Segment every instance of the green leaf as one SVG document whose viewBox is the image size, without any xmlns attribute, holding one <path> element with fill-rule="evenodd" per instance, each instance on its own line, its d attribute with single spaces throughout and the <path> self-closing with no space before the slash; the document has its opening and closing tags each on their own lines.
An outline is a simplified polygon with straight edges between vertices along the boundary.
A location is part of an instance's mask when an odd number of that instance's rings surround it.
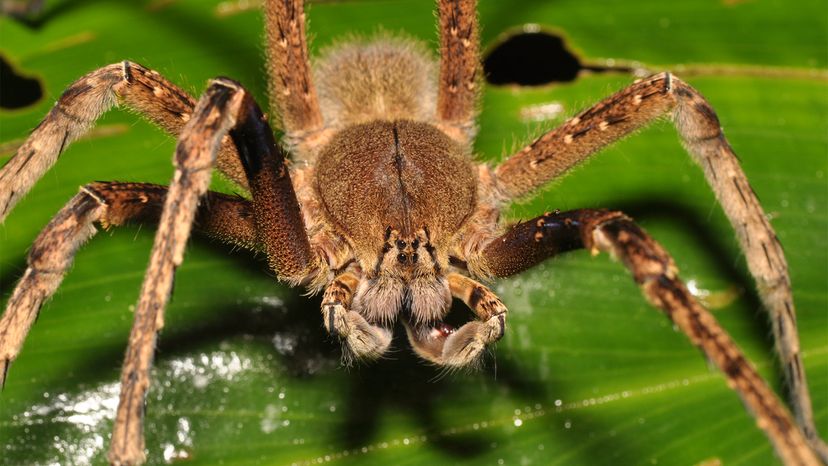
<svg viewBox="0 0 828 466">
<path fill-rule="evenodd" d="M 277 284 L 261 259 L 197 238 L 190 243 L 160 340 L 145 421 L 149 462 L 158 464 L 188 457 L 196 464 L 580 464 L 769 464 L 776 463 L 771 447 L 735 394 L 668 320 L 648 306 L 623 268 L 607 258 L 573 252 L 494 286 L 511 311 L 508 332 L 480 373 L 445 374 L 416 360 L 402 338 L 387 361 L 348 369 L 339 367 L 339 348 L 323 334 L 318 300 Z M 634 63 L 653 71 L 674 69 L 711 101 L 787 252 L 794 287 L 803 353 L 820 429 L 828 434 L 828 157 L 828 19 L 825 0 L 782 1 L 588 2 L 572 1 L 485 2 L 481 7 L 484 46 L 492 46 L 500 34 L 531 22 L 561 33 L 582 61 L 597 65 Z M 117 396 L 118 374 L 153 234 L 151 229 L 126 228 L 101 233 L 79 253 L 73 269 L 34 327 L 0 397 L 0 464 L 103 464 Z M 127 58 L 151 67 L 197 95 L 210 77 L 224 74 L 240 81 L 265 103 L 261 19 L 256 11 L 217 17 L 214 1 L 74 2 L 49 2 L 44 13 L 31 24 L 0 18 L 0 52 L 20 74 L 38 77 L 46 93 L 40 102 L 19 110 L 0 112 L 0 162 L 5 161 L 69 83 L 92 69 Z M 671 125 L 663 121 L 604 151 L 585 166 L 509 212 L 511 219 L 529 218 L 552 208 L 601 207 L 626 210 L 673 253 L 685 279 L 720 298 L 736 293 L 736 300 L 721 299 L 714 313 L 777 390 L 782 390 L 768 324 L 731 230 L 700 173 L 685 154 Z M 102 119 L 91 136 L 73 144 L 0 228 L 0 285 L 5 300 L 24 269 L 26 252 L 37 233 L 82 184 L 95 180 L 169 182 L 174 141 L 133 115 L 115 110 Z M 484 160 L 498 160 L 535 134 L 633 81 L 632 74 L 618 72 L 584 73 L 574 82 L 534 88 L 490 87 L 485 93 L 476 150 Z M 432 2 L 400 1 L 319 2 L 308 9 L 315 50 L 348 32 L 399 31 L 436 44 Z M 562 105 L 564 113 L 539 125 L 520 116 L 542 104 Z M 233 189 L 216 179 L 214 189 Z"/>
</svg>

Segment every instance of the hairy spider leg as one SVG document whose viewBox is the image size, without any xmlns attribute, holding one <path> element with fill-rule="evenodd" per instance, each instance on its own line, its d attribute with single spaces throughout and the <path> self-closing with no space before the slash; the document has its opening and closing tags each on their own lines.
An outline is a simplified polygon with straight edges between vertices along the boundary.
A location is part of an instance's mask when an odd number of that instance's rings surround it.
<svg viewBox="0 0 828 466">
<path fill-rule="evenodd" d="M 292 146 L 301 158 L 308 158 L 330 134 L 324 130 L 324 123 L 312 77 L 312 71 L 309 58 L 306 24 L 303 0 L 276 0 L 264 2 L 265 32 L 265 47 L 267 59 L 268 85 L 271 111 L 279 113 L 274 117 L 284 131 L 286 142 Z"/>
<path fill-rule="evenodd" d="M 115 105 L 123 105 L 150 120 L 176 137 L 192 116 L 195 100 L 155 71 L 129 61 L 123 61 L 100 68 L 78 79 L 65 90 L 52 109 L 34 130 L 12 158 L 0 170 L 0 223 L 4 220 L 15 204 L 27 194 L 31 188 L 56 162 L 60 155 L 70 143 L 85 134 L 103 114 Z M 243 189 L 247 186 L 246 176 L 233 146 L 228 140 L 222 144 L 217 157 L 217 167 L 223 175 Z"/>
<path fill-rule="evenodd" d="M 820 439 L 814 422 L 812 406 L 801 356 L 788 268 L 780 243 L 723 132 L 714 110 L 699 92 L 669 73 L 662 73 L 637 82 L 570 119 L 565 124 L 543 135 L 496 167 L 495 174 L 502 197 L 511 200 L 526 196 L 567 171 L 601 149 L 667 113 L 671 116 L 686 148 L 703 170 L 707 180 L 735 231 L 750 271 L 756 281 L 759 294 L 769 315 L 781 364 L 784 369 L 794 413 L 800 426 L 824 460 L 828 463 L 828 446 Z"/>
<path fill-rule="evenodd" d="M 115 183 L 99 182 L 89 184 L 81 188 L 79 193 L 62 208 L 42 231 L 34 242 L 27 257 L 27 269 L 14 290 L 0 321 L 0 387 L 4 382 L 9 367 L 19 353 L 20 349 L 44 302 L 48 300 L 56 290 L 70 266 L 79 247 L 96 233 L 95 223 L 107 228 L 134 222 L 157 224 L 168 189 L 164 186 L 142 183 Z M 234 196 L 210 192 L 205 197 L 196 215 L 196 227 L 207 235 L 247 249 L 256 249 L 255 229 L 252 219 L 252 207 L 248 201 Z"/>
<path fill-rule="evenodd" d="M 182 130 L 174 156 L 175 173 L 168 189 L 150 257 L 150 261 L 140 293 L 121 375 L 121 391 L 114 424 L 108 459 L 113 464 L 137 464 L 145 462 L 143 423 L 145 398 L 150 382 L 150 373 L 158 331 L 163 327 L 163 312 L 172 290 L 174 272 L 183 260 L 184 248 L 189 237 L 200 197 L 205 194 L 209 186 L 211 172 L 221 140 L 235 123 L 244 94 L 235 82 L 227 80 L 215 80 L 197 104 L 192 117 Z"/>
<path fill-rule="evenodd" d="M 440 60 L 439 83 L 437 102 L 437 126 L 447 134 L 459 142 L 470 145 L 476 133 L 475 119 L 478 111 L 478 99 L 481 88 L 482 72 L 479 50 L 479 32 L 476 0 L 439 0 L 438 5 L 438 25 L 440 33 Z"/>
<path fill-rule="evenodd" d="M 132 464 L 144 461 L 142 422 L 144 400 L 149 383 L 149 371 L 158 331 L 163 323 L 163 310 L 170 293 L 175 269 L 182 261 L 184 248 L 189 235 L 199 199 L 207 190 L 216 153 L 224 137 L 230 134 L 244 166 L 253 197 L 252 204 L 256 243 L 268 256 L 270 264 L 283 280 L 296 281 L 319 270 L 319 262 L 310 248 L 295 195 L 283 157 L 260 110 L 248 93 L 237 83 L 225 78 L 214 80 L 197 105 L 192 118 L 182 132 L 177 146 L 175 159 L 176 171 L 168 191 L 148 269 L 140 296 L 121 379 L 121 395 L 108 459 L 114 464 Z"/>
<path fill-rule="evenodd" d="M 482 259 L 489 271 L 496 276 L 507 276 L 517 273 L 561 252 L 582 248 L 597 253 L 603 250 L 618 259 L 632 274 L 648 301 L 662 310 L 723 373 L 730 387 L 736 390 L 772 443 L 784 464 L 811 465 L 820 464 L 803 433 L 798 429 L 791 416 L 730 337 L 714 318 L 690 293 L 677 274 L 677 269 L 671 256 L 651 237 L 621 212 L 585 209 L 559 213 L 549 213 L 515 226 L 482 250 Z"/>
</svg>

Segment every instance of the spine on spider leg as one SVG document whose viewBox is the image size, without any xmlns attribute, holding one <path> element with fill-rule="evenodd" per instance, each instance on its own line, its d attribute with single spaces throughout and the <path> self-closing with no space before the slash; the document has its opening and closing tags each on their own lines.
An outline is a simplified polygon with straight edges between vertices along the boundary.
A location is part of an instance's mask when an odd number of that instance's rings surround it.
<svg viewBox="0 0 828 466">
<path fill-rule="evenodd" d="M 106 209 L 105 205 L 90 191 L 83 189 L 50 222 L 36 239 L 28 255 L 28 267 L 13 292 L 0 319 L 0 387 L 4 385 L 9 365 L 17 357 L 25 338 L 38 315 L 42 305 L 56 290 L 70 266 L 79 247 L 96 233 L 93 223 L 102 218 Z"/>
</svg>

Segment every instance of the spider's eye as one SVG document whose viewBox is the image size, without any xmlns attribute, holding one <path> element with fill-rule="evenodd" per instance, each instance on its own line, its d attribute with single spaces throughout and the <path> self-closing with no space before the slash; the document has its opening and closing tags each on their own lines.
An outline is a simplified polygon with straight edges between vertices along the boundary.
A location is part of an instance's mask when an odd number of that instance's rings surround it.
<svg viewBox="0 0 828 466">
<path fill-rule="evenodd" d="M 396 243 L 396 247 L 399 249 L 404 249 L 406 245 L 406 243 L 405 242 L 401 240 L 397 240 Z"/>
<path fill-rule="evenodd" d="M 399 255 L 398 253 L 397 259 L 400 263 L 404 263 L 407 261 L 407 257 L 405 254 L 401 253 Z"/>
</svg>

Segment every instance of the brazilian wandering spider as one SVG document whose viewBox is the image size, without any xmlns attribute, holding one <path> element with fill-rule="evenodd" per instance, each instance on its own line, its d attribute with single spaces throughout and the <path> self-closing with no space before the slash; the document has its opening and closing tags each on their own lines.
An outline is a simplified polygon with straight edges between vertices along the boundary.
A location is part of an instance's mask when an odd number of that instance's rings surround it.
<svg viewBox="0 0 828 466">
<path fill-rule="evenodd" d="M 389 254 L 393 253 L 398 255 L 401 254 L 406 257 L 407 262 L 416 261 L 420 264 L 424 252 L 431 254 L 429 245 L 436 251 L 435 254 L 438 258 L 436 262 L 439 266 L 441 262 L 439 258 L 441 253 L 438 240 L 432 239 L 435 229 L 432 224 L 432 228 L 423 228 L 418 230 L 411 226 L 399 228 L 389 223 L 395 223 L 399 225 L 400 221 L 398 218 L 396 222 L 383 222 L 381 219 L 380 223 L 388 223 L 390 224 L 377 229 L 382 231 L 382 239 L 385 240 L 387 235 L 389 237 L 387 243 L 392 243 L 390 248 Z M 562 148 L 567 146 L 574 147 L 579 144 L 589 143 L 591 134 L 598 134 L 598 138 L 605 138 L 615 130 L 620 128 L 622 131 L 625 125 L 636 118 L 637 112 L 643 112 L 639 109 L 645 108 L 647 102 L 657 100 L 662 98 L 660 93 L 654 93 L 650 95 L 645 92 L 641 92 L 641 94 L 637 95 L 633 93 L 628 96 L 632 99 L 632 104 L 635 111 L 631 113 L 632 117 L 627 118 L 627 112 L 620 115 L 614 115 L 611 109 L 604 114 L 609 117 L 603 117 L 601 121 L 593 122 L 592 126 L 589 124 L 580 129 L 577 124 L 573 124 L 571 130 L 567 133 L 561 133 Z M 527 267 L 534 258 L 529 259 L 533 252 L 525 249 L 520 249 L 522 244 L 524 248 L 529 248 L 532 244 L 539 243 L 545 247 L 553 247 L 557 246 L 563 249 L 569 248 L 571 246 L 577 246 L 572 241 L 578 242 L 572 238 L 566 239 L 566 234 L 553 239 L 551 243 L 545 243 L 544 238 L 549 236 L 544 234 L 549 227 L 553 227 L 559 223 L 559 220 L 565 220 L 568 218 L 575 223 L 561 223 L 564 230 L 571 226 L 576 226 L 579 222 L 589 224 L 588 220 L 592 214 L 587 215 L 582 212 L 570 214 L 575 217 L 571 217 L 565 214 L 562 216 L 556 214 L 550 216 L 545 219 L 537 219 L 542 222 L 542 227 L 540 231 L 530 230 L 522 231 L 518 228 L 514 234 L 518 236 L 523 235 L 527 237 L 525 242 L 513 241 L 513 245 L 518 251 L 518 256 L 523 255 L 523 261 L 519 264 L 520 268 Z M 481 295 L 485 295 L 485 290 L 474 285 L 468 285 L 468 282 L 458 276 L 450 275 L 443 275 L 443 269 L 450 270 L 454 270 L 452 267 L 460 269 L 467 268 L 474 272 L 477 267 L 477 276 L 482 275 L 479 265 L 474 265 L 475 255 L 465 250 L 471 247 L 470 251 L 474 252 L 475 248 L 468 245 L 474 243 L 470 241 L 465 243 L 463 250 L 453 255 L 450 251 L 444 254 L 447 255 L 452 254 L 453 260 L 449 262 L 442 261 L 442 266 L 440 272 L 437 272 L 438 282 L 440 281 L 440 277 L 444 277 L 454 289 L 455 293 L 461 295 L 465 292 L 472 293 L 468 290 L 477 290 L 477 292 L 465 296 L 466 300 L 473 304 L 475 300 L 482 304 L 485 309 L 486 302 L 491 302 L 493 306 L 500 306 L 494 297 L 491 301 L 473 299 Z M 506 274 L 510 272 L 512 264 L 508 262 L 506 254 L 495 254 L 497 248 L 493 246 L 486 246 L 487 242 L 496 236 L 493 231 L 485 231 L 485 228 L 477 228 L 473 230 L 470 228 L 468 233 L 463 233 L 462 237 L 472 237 L 475 235 L 483 235 L 483 238 L 474 241 L 480 242 L 480 248 L 483 252 L 481 254 L 488 258 L 487 264 L 490 271 L 492 271 L 496 274 Z M 436 301 L 431 303 L 427 306 L 418 308 L 417 304 L 423 301 L 428 301 L 429 296 L 437 294 L 422 290 L 428 288 L 428 283 L 421 283 L 416 280 L 409 279 L 409 283 L 415 283 L 408 286 L 408 291 L 402 292 L 403 296 L 410 295 L 415 296 L 411 298 L 410 311 L 415 316 L 420 314 L 424 311 L 428 312 L 429 309 L 433 310 L 442 306 Z M 401 214 L 397 213 L 397 217 L 404 219 L 412 218 L 417 219 L 428 218 L 429 213 L 417 212 L 416 208 L 417 204 L 421 205 L 428 202 L 428 200 L 418 199 L 416 195 L 410 193 L 419 191 L 415 189 L 412 191 L 406 191 L 403 181 L 410 180 L 403 175 L 399 189 L 409 193 L 409 198 L 403 197 L 408 200 L 397 206 L 397 210 L 405 213 L 408 209 L 408 214 Z M 430 325 L 423 330 L 423 334 L 419 335 L 419 339 L 416 335 L 413 339 L 416 343 L 418 341 L 421 343 L 420 348 L 420 352 L 433 359 L 436 353 L 434 344 L 439 350 L 439 345 L 441 344 L 446 332 L 435 332 L 429 329 L 432 327 Z M 684 88 L 678 80 L 670 80 L 669 84 L 665 77 L 660 80 L 649 81 L 650 86 L 662 85 L 661 90 L 665 95 L 676 94 L 681 94 L 676 89 L 680 90 Z M 438 118 L 443 123 L 443 128 L 447 133 L 452 134 L 457 138 L 463 138 L 463 127 L 458 129 L 457 125 L 453 123 L 447 127 L 448 122 L 455 122 L 455 119 L 448 118 L 445 111 L 441 113 L 442 117 Z M 393 301 L 397 298 L 394 298 L 395 293 L 399 294 L 399 291 L 394 290 L 394 280 L 387 284 L 382 285 L 383 280 L 383 274 L 379 274 L 379 278 L 375 281 L 381 284 L 381 293 L 384 300 L 389 300 Z M 697 98 L 688 90 L 688 94 L 683 96 L 689 100 L 687 106 L 700 112 L 706 114 L 712 111 L 700 104 L 696 105 L 699 102 L 693 101 Z M 416 160 L 412 159 L 413 155 L 409 155 L 403 154 L 403 158 L 395 158 L 395 168 L 401 170 L 405 167 L 405 163 L 410 161 L 417 168 Z M 392 134 L 398 133 L 403 136 L 402 142 L 404 142 L 405 131 L 416 129 L 416 125 L 411 128 L 406 127 L 406 125 L 396 126 L 392 125 L 390 129 Z M 616 220 L 614 224 L 616 223 L 629 226 L 621 228 L 619 235 L 628 234 L 638 231 L 632 226 L 627 224 L 625 220 Z M 152 191 L 145 190 L 138 194 L 138 200 L 144 199 L 145 203 L 152 204 Z M 478 190 L 480 192 L 472 202 L 478 202 L 478 206 L 481 200 L 486 199 L 487 191 L 480 187 L 486 183 L 480 183 Z M 365 313 L 371 312 L 371 304 L 367 301 L 360 304 L 354 303 L 355 309 L 361 306 Z M 370 269 L 367 265 L 366 258 L 360 270 L 358 270 L 359 274 L 364 274 L 366 279 L 370 279 L 369 271 L 365 270 Z M 374 339 L 382 340 L 383 345 L 386 342 L 382 339 L 388 335 L 383 335 L 382 331 L 371 331 L 366 335 L 374 335 Z M 366 346 L 360 346 L 367 338 L 362 339 L 357 339 L 356 342 L 349 345 L 358 352 Z M 507 177 L 503 174 L 507 173 L 511 173 L 509 167 L 508 161 L 504 166 L 503 172 L 498 178 L 501 185 Z M 301 181 L 297 180 L 301 178 L 305 172 L 298 170 L 293 173 L 294 178 L 294 182 L 297 186 L 301 186 Z M 337 211 L 336 202 L 344 198 L 338 197 L 329 200 L 329 203 L 335 207 L 328 206 L 328 211 Z M 445 201 L 439 203 L 442 204 L 463 198 L 454 191 Z M 462 92 L 453 94 L 447 99 L 438 99 L 438 102 L 449 101 L 453 98 L 463 99 Z M 534 170 L 539 166 L 543 169 L 543 164 L 550 163 L 546 160 L 553 160 L 541 158 L 542 160 L 533 167 L 530 160 L 529 166 Z M 331 86 L 331 84 L 324 84 L 318 81 L 317 85 L 319 89 L 323 90 L 320 95 L 324 94 L 326 88 L 330 93 L 330 88 L 325 86 Z M 115 206 L 117 203 L 114 198 L 110 200 L 109 213 L 106 214 L 112 216 L 111 212 L 117 210 Z M 403 243 L 401 244 L 395 242 L 393 237 L 400 233 L 395 233 L 395 229 L 400 231 L 403 237 L 402 239 Z M 437 230 L 447 230 L 448 228 L 437 219 L 433 221 L 437 226 Z M 298 150 L 301 152 L 303 144 L 308 144 L 308 138 L 298 139 Z M 464 220 L 454 220 L 455 223 L 462 223 L 460 229 L 467 228 L 462 225 L 469 225 L 473 223 L 466 219 Z M 497 326 L 498 334 L 501 328 L 500 318 L 495 319 L 490 319 L 490 322 Z M 379 308 L 374 306 L 374 315 L 384 312 L 388 308 L 384 306 Z M 343 180 L 333 177 L 328 184 L 332 186 L 339 182 L 343 181 L 347 182 L 348 180 Z M 140 73 L 140 69 L 139 65 L 125 67 L 128 71 L 132 71 L 136 70 Z M 459 362 L 454 354 L 455 360 L 460 363 L 466 363 L 470 358 L 461 356 Z M 213 205 L 213 210 L 222 210 L 214 206 L 221 204 L 221 199 L 215 199 Z M 117 224 L 119 219 L 111 217 L 106 219 L 108 223 Z M 159 81 L 146 88 L 155 90 L 161 85 Z M 76 95 L 67 94 L 67 101 L 74 97 L 83 97 L 79 91 Z M 329 313 L 328 318 L 324 320 L 330 323 L 332 317 L 336 318 L 336 313 Z M 325 118 L 326 124 L 331 122 L 335 127 L 335 118 Z M 513 164 L 514 170 L 520 171 L 524 165 Z M 612 214 L 602 213 L 593 213 L 602 219 L 604 215 L 610 215 L 613 219 Z M 60 144 L 55 147 L 55 149 L 61 150 L 65 139 L 61 139 Z M 484 218 L 487 213 L 479 212 L 477 218 L 485 220 Z M 498 266 L 497 260 L 493 259 L 496 256 L 505 258 Z M 648 81 L 645 81 L 643 84 L 639 84 L 639 89 L 646 89 Z M 463 170 L 457 170 L 456 166 L 448 171 L 455 174 Z M 312 200 L 303 200 L 303 206 L 312 204 Z M 449 110 L 453 109 L 462 108 L 462 105 L 458 107 L 454 105 L 448 105 Z M 206 220 L 202 219 L 202 223 L 201 227 L 209 230 L 209 226 L 205 227 Z M 234 168 L 225 166 L 225 170 L 231 172 L 231 178 Z M 244 177 L 236 177 L 240 184 L 244 184 Z M 392 263 L 394 258 L 399 261 L 399 258 L 390 256 L 386 259 Z M 533 222 L 524 224 L 524 228 L 531 228 Z M 142 77 L 149 79 L 156 79 L 151 75 L 145 75 Z M 462 183 L 452 183 L 453 187 L 462 186 Z M 95 194 L 99 196 L 106 194 L 93 190 Z M 219 165 L 221 166 L 223 156 L 219 155 Z M 347 227 L 339 224 L 338 228 L 347 230 Z M 407 105 L 403 111 L 410 111 L 411 107 Z M 371 183 L 361 183 L 362 189 Z M 253 240 L 264 243 L 264 247 L 267 247 L 266 241 L 258 240 Z M 325 134 L 326 131 L 321 131 L 321 137 L 327 137 Z M 462 74 L 464 71 L 461 66 L 457 71 Z M 496 190 L 503 193 L 503 185 Z M 17 195 L 22 191 L 18 189 L 13 189 Z M 371 141 L 379 140 L 382 138 L 378 136 L 377 138 L 372 138 Z M 386 248 L 383 245 L 378 248 L 372 248 L 381 250 Z M 394 250 L 394 246 L 400 248 L 402 252 Z M 284 266 L 278 266 L 278 270 L 284 270 Z M 365 246 L 365 250 L 370 249 L 374 246 Z M 372 290 L 370 288 L 366 292 L 369 296 Z M 449 357 L 449 363 L 454 364 L 451 357 Z M 451 352 L 443 354 L 448 356 L 452 356 Z M 15 178 L 14 182 L 19 182 L 20 178 Z M 488 233 L 492 233 L 488 238 L 484 235 Z M 737 185 L 737 189 L 741 195 L 742 192 Z M 374 262 L 376 262 L 376 251 L 374 254 Z M 551 176 L 548 172 L 542 176 Z M 468 195 L 467 191 L 467 198 L 470 196 L 474 199 L 474 195 Z M 126 69 L 121 64 L 120 70 Z M 393 203 L 389 210 L 394 210 Z M 461 345 L 461 350 L 468 347 Z M 513 249 L 509 254 L 514 254 L 515 250 Z M 501 266 L 500 271 L 494 270 Z M 128 102 L 131 97 L 128 96 L 126 98 Z M 232 227 L 238 227 L 238 225 L 229 225 Z M 359 244 L 354 247 L 359 250 Z M 462 335 L 462 332 L 459 332 L 455 335 Z M 242 172 L 236 171 L 237 176 Z M 548 250 L 543 254 L 550 254 Z M 610 228 L 609 225 L 601 228 Z M 343 262 L 347 262 L 347 259 L 342 259 Z M 619 111 L 624 110 L 623 108 L 618 108 Z M 225 155 L 224 162 L 228 160 Z M 433 339 L 428 338 L 433 334 Z M 324 152 L 321 159 L 324 160 Z M 346 209 L 340 205 L 340 209 Z M 417 296 L 421 297 L 423 299 L 417 299 Z M 131 83 L 127 79 L 128 84 L 135 84 Z M 404 118 L 407 114 L 402 113 Z M 462 264 L 465 259 L 466 265 Z M 456 340 L 457 336 L 451 337 Z M 539 225 L 535 223 L 536 229 Z M 451 249 L 448 245 L 444 247 Z M 6 173 L 9 173 L 7 166 Z M 179 113 L 184 114 L 187 112 L 180 112 Z M 289 114 L 285 112 L 285 117 Z M 417 182 L 415 178 L 412 182 Z M 392 268 L 390 264 L 385 264 Z M 301 187 L 300 190 L 300 199 L 301 197 Z M 135 76 L 141 77 L 141 74 Z M 673 87 L 674 84 L 679 87 Z M 353 264 L 349 267 L 355 267 Z M 483 308 L 481 312 L 486 311 Z M 642 98 L 641 95 L 647 96 Z M 621 104 L 624 103 L 622 98 Z M 307 150 L 313 151 L 312 148 Z M 45 125 L 42 129 L 49 125 Z M 489 253 L 485 253 L 488 249 Z M 365 301 L 364 297 L 361 301 Z M 341 334 L 347 332 L 339 332 Z M 718 133 L 715 134 L 718 138 Z M 715 137 L 710 140 L 715 140 Z M 399 172 L 404 174 L 404 171 Z M 355 239 L 351 238 L 352 242 Z M 423 278 L 420 275 L 419 279 Z M 358 301 L 359 299 L 359 291 L 358 294 Z M 432 299 L 437 299 L 432 296 Z M 370 349 L 370 344 L 367 348 Z M 472 109 L 466 108 L 470 111 Z M 399 147 L 404 147 L 404 143 L 403 145 Z M 387 188 L 390 189 L 394 186 Z M 292 67 L 290 69 L 296 69 Z M 557 154 L 555 156 L 561 156 Z M 517 187 L 521 189 L 525 188 Z M 216 215 L 215 213 L 210 215 Z M 434 320 L 440 320 L 436 318 Z M 324 236 L 322 239 L 325 240 Z M 66 113 L 71 113 L 67 111 Z M 434 212 L 430 210 L 429 212 Z M 413 258 L 418 257 L 418 259 Z"/>
</svg>

